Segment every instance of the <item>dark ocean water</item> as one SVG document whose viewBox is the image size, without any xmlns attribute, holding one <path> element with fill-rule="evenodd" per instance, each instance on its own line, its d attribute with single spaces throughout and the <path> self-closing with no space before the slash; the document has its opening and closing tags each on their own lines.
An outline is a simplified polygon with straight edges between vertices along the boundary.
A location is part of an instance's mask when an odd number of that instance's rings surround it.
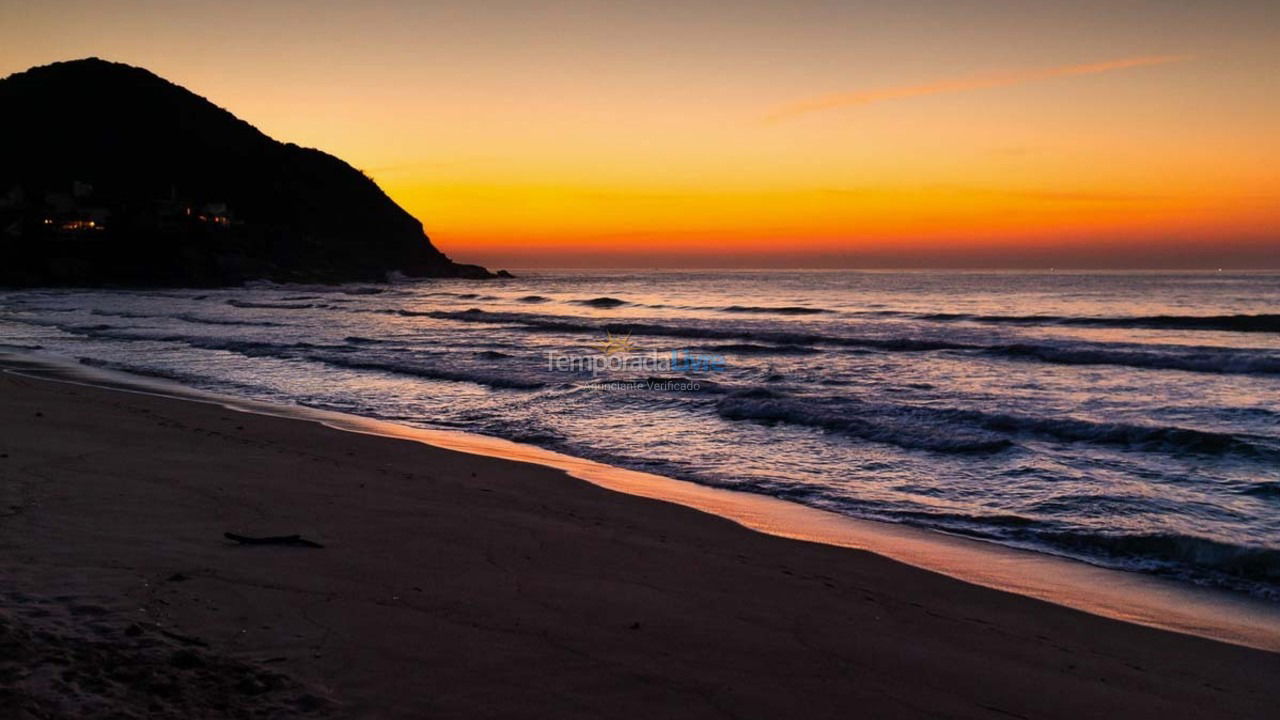
<svg viewBox="0 0 1280 720">
<path fill-rule="evenodd" d="M 334 409 L 419 426 L 454 428 L 513 439 L 630 468 L 778 497 L 859 517 L 902 522 L 1280 600 L 1280 276 L 1272 274 L 1106 274 L 1102 273 L 614 272 L 529 272 L 517 281 L 421 281 L 374 287 L 261 286 L 217 291 L 0 291 L 0 344 L 40 349 L 97 365 L 174 379 L 196 387 L 273 401 Z M 590 372 L 592 358 L 630 358 L 628 369 Z"/>
</svg>

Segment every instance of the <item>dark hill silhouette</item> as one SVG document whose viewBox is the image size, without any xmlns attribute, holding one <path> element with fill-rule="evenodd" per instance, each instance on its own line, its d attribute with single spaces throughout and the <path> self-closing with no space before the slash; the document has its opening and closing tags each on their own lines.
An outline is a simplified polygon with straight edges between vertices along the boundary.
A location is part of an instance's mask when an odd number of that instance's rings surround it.
<svg viewBox="0 0 1280 720">
<path fill-rule="evenodd" d="M 392 271 L 419 277 L 493 277 L 483 267 L 454 263 L 432 245 L 419 222 L 388 198 L 370 178 L 325 152 L 276 141 L 212 103 L 141 68 L 90 58 L 33 68 L 0 80 L 0 285 L 228 285 L 254 279 L 328 282 L 383 279 Z"/>
</svg>

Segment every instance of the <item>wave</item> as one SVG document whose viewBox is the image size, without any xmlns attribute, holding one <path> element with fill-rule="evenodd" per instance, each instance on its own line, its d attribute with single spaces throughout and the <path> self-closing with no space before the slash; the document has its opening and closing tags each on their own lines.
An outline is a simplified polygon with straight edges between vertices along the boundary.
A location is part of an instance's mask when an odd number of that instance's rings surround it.
<svg viewBox="0 0 1280 720">
<path fill-rule="evenodd" d="M 834 312 L 826 309 L 797 306 L 771 307 L 744 306 L 734 305 L 717 309 L 722 312 L 741 313 L 796 315 L 822 314 Z"/>
<path fill-rule="evenodd" d="M 533 304 L 548 302 L 550 299 L 546 297 L 537 295 L 530 295 L 518 298 L 517 302 Z"/>
<path fill-rule="evenodd" d="M 85 366 L 119 371 L 147 377 L 152 377 L 177 381 L 201 381 L 205 378 L 189 373 L 142 366 L 130 363 L 123 363 L 88 357 L 79 357 L 76 361 Z"/>
<path fill-rule="evenodd" d="M 1280 482 L 1257 482 L 1239 491 L 1240 494 L 1263 498 L 1275 498 L 1280 499 Z"/>
<path fill-rule="evenodd" d="M 1070 531 L 1035 533 L 1034 540 L 1088 559 L 1103 558 L 1131 568 L 1159 574 L 1169 574 L 1204 584 L 1207 579 L 1212 584 L 1257 593 L 1259 583 L 1271 586 L 1269 594 L 1274 594 L 1276 585 L 1280 583 L 1280 549 L 1230 543 L 1183 534 L 1163 533 L 1121 535 Z"/>
<path fill-rule="evenodd" d="M 292 310 L 309 309 L 324 306 L 311 303 L 258 302 L 245 301 L 234 299 L 228 299 L 226 304 L 236 307 L 250 309 L 288 309 Z"/>
<path fill-rule="evenodd" d="M 269 321 L 254 321 L 206 317 L 183 313 L 171 316 L 177 319 L 190 323 L 210 325 L 237 326 L 281 327 L 285 324 Z"/>
<path fill-rule="evenodd" d="M 195 324 L 230 326 L 244 326 L 277 327 L 283 326 L 283 324 L 269 321 L 255 320 L 254 321 L 222 318 L 214 318 L 185 313 L 172 314 L 156 313 L 145 313 L 129 311 L 110 311 L 98 309 L 93 309 L 90 314 L 97 316 L 130 319 L 174 319 Z"/>
<path fill-rule="evenodd" d="M 933 313 L 916 315 L 918 319 L 939 322 L 965 321 L 998 324 L 1029 325 L 1053 325 L 1124 328 L 1274 333 L 1280 332 L 1280 314 L 1245 314 L 1202 316 L 1190 315 L 1165 315 L 1122 317 L 1090 317 L 1037 314 L 1020 316 L 984 315 L 961 313 Z"/>
<path fill-rule="evenodd" d="M 1103 423 L 1068 417 L 1050 417 L 931 406 L 870 402 L 847 398 L 787 397 L 768 392 L 755 391 L 731 395 L 718 402 L 717 412 L 726 419 L 788 424 L 812 427 L 905 448 L 953 452 L 992 452 L 1009 448 L 1020 438 L 1114 446 L 1171 454 L 1238 455 L 1253 458 L 1280 459 L 1280 450 L 1263 438 L 1169 426 L 1151 426 L 1120 423 Z"/>
<path fill-rule="evenodd" d="M 94 316 L 107 317 L 113 317 L 131 319 L 150 319 L 164 316 L 151 313 L 143 313 L 128 311 L 110 311 L 98 309 L 94 309 L 89 312 Z"/>
<path fill-rule="evenodd" d="M 372 341 L 362 338 L 347 338 L 351 345 L 335 345 L 304 342 L 284 343 L 182 335 L 138 335 L 107 326 L 101 326 L 84 332 L 89 335 L 127 341 L 175 342 L 199 349 L 230 352 L 249 357 L 270 357 L 282 359 L 311 361 L 349 369 L 379 371 L 430 379 L 475 383 L 501 389 L 535 389 L 545 386 L 543 382 L 526 378 L 477 370 L 440 367 L 436 365 L 358 356 L 354 354 L 362 350 L 360 346 Z"/>
<path fill-rule="evenodd" d="M 754 389 L 724 398 L 717 403 L 717 413 L 725 419 L 772 423 L 780 422 L 831 431 L 873 442 L 879 442 L 905 448 L 955 453 L 994 452 L 1009 448 L 1013 442 L 999 434 L 976 429 L 950 427 L 931 418 L 913 415 L 907 408 L 901 406 L 890 412 L 857 405 L 822 405 L 807 398 L 779 398 L 768 390 Z"/>
<path fill-rule="evenodd" d="M 394 284 L 389 282 L 371 285 L 358 282 L 344 283 L 302 282 L 278 282 L 267 280 L 251 280 L 243 284 L 244 290 L 261 290 L 300 293 L 353 294 L 379 294 L 390 291 Z"/>
<path fill-rule="evenodd" d="M 1209 455 L 1235 454 L 1250 457 L 1277 458 L 1280 453 L 1263 438 L 1172 426 L 1153 426 L 1122 423 L 1103 423 L 1067 417 L 1042 417 L 952 409 L 944 412 L 945 416 L 972 421 L 990 429 L 1019 434 L 1025 433 L 1062 441 L 1124 446 L 1146 450 Z"/>
<path fill-rule="evenodd" d="M 599 297 L 597 298 L 582 300 L 576 300 L 570 301 L 574 304 L 597 308 L 610 309 L 629 304 L 628 302 L 620 299 L 609 297 Z"/>
<path fill-rule="evenodd" d="M 1022 515 L 991 513 L 971 514 L 930 510 L 914 510 L 896 509 L 883 518 L 897 521 L 908 520 L 912 522 L 967 535 L 999 540 L 1003 529 L 1012 528 L 1034 528 L 1042 524 L 1036 519 Z"/>
<path fill-rule="evenodd" d="M 911 523 L 962 535 L 1003 542 L 1068 556 L 1098 565 L 1173 577 L 1198 584 L 1240 591 L 1264 597 L 1280 598 L 1280 548 L 1241 544 L 1176 533 L 1111 533 L 1062 528 L 1058 522 L 1018 514 L 943 512 L 928 510 L 887 509 L 856 513 L 876 519 Z"/>
<path fill-rule="evenodd" d="M 480 371 L 448 368 L 425 364 L 386 361 L 328 354 L 307 354 L 304 359 L 322 362 L 329 365 L 351 369 L 378 371 L 429 379 L 474 383 L 502 389 L 534 390 L 545 386 L 545 382 L 523 378 Z"/>
<path fill-rule="evenodd" d="M 1062 346 L 1039 344 L 1012 344 L 984 348 L 980 351 L 986 355 L 1018 360 L 1033 360 L 1056 364 L 1079 365 L 1115 365 L 1139 368 L 1223 374 L 1280 374 L 1280 355 L 1255 351 L 1220 348 L 1190 348 L 1174 350 L 1137 350 L 1096 345 Z"/>
<path fill-rule="evenodd" d="M 82 334 L 125 341 L 176 342 L 198 349 L 230 352 L 248 357 L 269 357 L 281 359 L 310 361 L 349 369 L 379 371 L 424 378 L 475 383 L 501 389 L 536 389 L 544 386 L 543 381 L 470 369 L 446 368 L 426 363 L 417 363 L 361 357 L 353 354 L 362 350 L 358 342 L 354 345 L 333 345 L 304 342 L 283 343 L 181 335 L 136 335 L 124 329 L 107 326 L 97 326 L 92 328 L 81 328 Z"/>
<path fill-rule="evenodd" d="M 710 345 L 700 349 L 716 353 L 751 355 L 808 355 L 822 353 L 819 349 L 807 346 L 797 345 L 764 345 L 745 343 L 728 343 L 716 345 Z"/>
</svg>

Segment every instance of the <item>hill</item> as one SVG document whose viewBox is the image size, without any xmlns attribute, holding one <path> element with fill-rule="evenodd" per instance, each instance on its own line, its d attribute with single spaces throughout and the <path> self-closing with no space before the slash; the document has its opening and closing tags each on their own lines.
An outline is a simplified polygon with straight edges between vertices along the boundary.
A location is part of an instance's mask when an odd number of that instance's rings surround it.
<svg viewBox="0 0 1280 720">
<path fill-rule="evenodd" d="M 482 267 L 455 263 L 432 245 L 420 222 L 397 205 L 370 179 L 340 159 L 318 150 L 278 142 L 211 102 L 144 69 L 93 58 L 36 67 L 0 80 L 0 286 L 86 286 L 121 285 L 214 286 L 257 280 L 332 282 L 385 279 L 392 271 L 415 277 L 494 277 Z"/>
</svg>

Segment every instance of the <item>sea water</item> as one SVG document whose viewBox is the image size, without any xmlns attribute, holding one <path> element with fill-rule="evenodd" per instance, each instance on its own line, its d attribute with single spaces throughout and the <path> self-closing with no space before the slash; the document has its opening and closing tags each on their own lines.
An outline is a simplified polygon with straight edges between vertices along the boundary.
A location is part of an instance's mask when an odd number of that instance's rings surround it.
<svg viewBox="0 0 1280 720">
<path fill-rule="evenodd" d="M 352 413 L 423 427 L 462 429 L 524 442 L 633 469 L 780 498 L 862 518 L 903 523 L 1280 600 L 1280 275 L 1261 273 L 1041 273 L 773 271 L 671 272 L 625 271 L 526 271 L 513 281 L 421 280 L 380 285 L 312 286 L 261 284 L 226 290 L 0 290 L 0 344 L 64 355 L 85 363 L 163 377 L 208 390 Z"/>
</svg>

